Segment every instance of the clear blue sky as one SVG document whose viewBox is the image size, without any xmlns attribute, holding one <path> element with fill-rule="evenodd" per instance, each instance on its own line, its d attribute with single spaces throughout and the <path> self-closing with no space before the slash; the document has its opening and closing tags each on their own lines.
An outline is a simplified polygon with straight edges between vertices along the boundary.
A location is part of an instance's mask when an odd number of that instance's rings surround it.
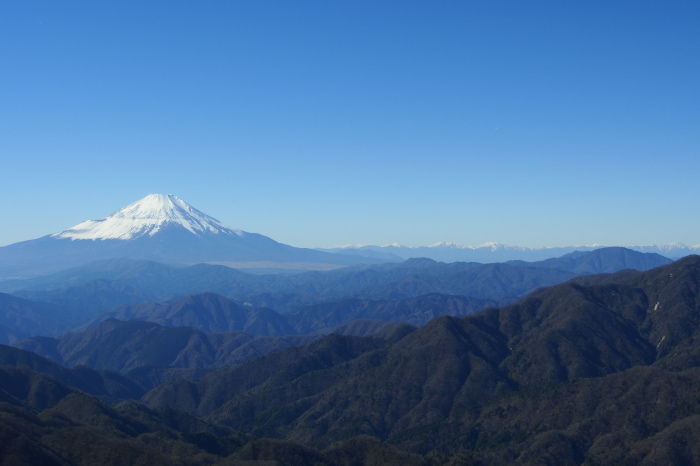
<svg viewBox="0 0 700 466">
<path fill-rule="evenodd" d="M 58 232 L 87 219 L 100 219 L 150 193 L 172 193 L 225 223 L 296 246 L 327 247 L 351 243 L 424 245 L 446 240 L 474 246 L 491 240 L 534 247 L 579 244 L 635 245 L 676 242 L 700 244 L 700 3 L 693 1 L 309 1 L 28 1 L 0 2 L 0 151 L 2 162 L 0 246 Z"/>
</svg>

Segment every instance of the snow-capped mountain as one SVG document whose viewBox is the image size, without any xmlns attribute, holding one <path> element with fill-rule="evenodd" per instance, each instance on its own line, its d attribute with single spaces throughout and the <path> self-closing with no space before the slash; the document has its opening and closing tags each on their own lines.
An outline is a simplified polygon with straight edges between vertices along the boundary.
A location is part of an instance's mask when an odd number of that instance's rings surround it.
<svg viewBox="0 0 700 466">
<path fill-rule="evenodd" d="M 130 240 L 145 236 L 153 236 L 165 229 L 179 228 L 184 229 L 195 235 L 207 234 L 244 235 L 241 230 L 228 227 L 217 220 L 196 209 L 172 194 L 152 194 L 121 209 L 109 216 L 101 220 L 88 220 L 53 236 L 57 238 L 101 240 L 110 239 Z"/>
<path fill-rule="evenodd" d="M 352 255 L 332 254 L 309 249 L 297 248 L 277 242 L 268 237 L 226 226 L 214 218 L 200 211 L 173 195 L 151 194 L 100 220 L 88 220 L 59 233 L 36 239 L 13 244 L 0 248 L 0 278 L 19 277 L 56 271 L 97 260 L 117 258 L 144 259 L 173 264 L 216 263 L 244 269 L 329 269 L 361 262 L 379 262 L 375 260 Z"/>
</svg>

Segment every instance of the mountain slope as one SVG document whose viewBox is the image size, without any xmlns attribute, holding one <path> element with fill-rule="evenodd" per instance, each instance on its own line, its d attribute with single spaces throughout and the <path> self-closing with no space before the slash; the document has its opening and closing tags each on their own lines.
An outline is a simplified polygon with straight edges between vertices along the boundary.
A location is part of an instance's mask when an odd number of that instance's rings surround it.
<svg viewBox="0 0 700 466">
<path fill-rule="evenodd" d="M 253 336 L 269 336 L 292 335 L 297 333 L 285 317 L 269 309 L 255 309 L 241 305 L 222 296 L 212 293 L 193 294 L 169 303 L 157 302 L 146 302 L 120 306 L 99 316 L 82 327 L 86 327 L 108 318 L 115 318 L 121 320 L 136 320 L 147 321 L 170 327 L 192 327 L 205 332 L 228 332 L 237 331 L 249 333 Z"/>
<path fill-rule="evenodd" d="M 46 398 L 42 399 L 42 390 L 32 389 L 32 373 L 20 370 L 10 369 L 12 367 L 20 367 L 24 370 L 35 371 L 50 377 L 72 389 L 79 390 L 107 400 L 132 399 L 137 398 L 143 394 L 144 390 L 139 386 L 129 379 L 117 373 L 99 370 L 94 370 L 87 367 L 67 368 L 34 353 L 16 348 L 0 345 L 0 367 L 7 371 L 5 377 L 1 377 L 0 389 L 26 401 L 28 397 L 33 397 L 34 401 L 29 404 L 33 407 L 42 409 L 49 406 Z M 68 391 L 61 389 L 61 396 L 65 395 Z M 48 398 L 56 399 L 50 392 Z"/>
<path fill-rule="evenodd" d="M 96 279 L 78 285 L 65 288 L 38 291 L 26 290 L 16 292 L 12 295 L 37 302 L 46 302 L 59 305 L 76 313 L 86 320 L 123 304 L 131 304 L 155 299 L 154 295 L 134 287 L 126 283 L 114 280 Z"/>
<path fill-rule="evenodd" d="M 56 465 L 97 464 L 212 464 L 246 444 L 246 438 L 232 436 L 229 430 L 218 428 L 178 412 L 157 413 L 133 402 L 112 407 L 88 394 L 94 393 L 95 383 L 99 378 L 95 372 L 85 368 L 65 369 L 33 354 L 0 345 L 0 421 L 0 464 L 37 464 Z M 139 394 L 123 392 L 121 397 L 132 398 Z M 135 385 L 122 377 L 130 385 Z"/>
<path fill-rule="evenodd" d="M 657 253 L 642 253 L 627 248 L 617 247 L 608 247 L 589 251 L 576 251 L 559 257 L 536 262 L 510 261 L 509 264 L 535 267 L 554 268 L 580 274 L 591 274 L 612 273 L 626 269 L 631 269 L 643 271 L 669 264 L 674 261 Z"/>
<path fill-rule="evenodd" d="M 360 438 L 336 444 L 324 452 L 300 445 L 275 439 L 254 439 L 174 410 L 161 411 L 151 410 L 140 404 L 129 402 L 111 407 L 88 395 L 74 390 L 49 376 L 30 369 L 9 367 L 0 369 L 0 424 L 0 464 L 73 465 L 163 464 L 185 466 L 223 464 L 310 464 L 321 466 L 346 466 L 350 464 L 398 464 L 410 466 L 431 466 L 434 462 L 398 450 L 369 438 Z M 17 382 L 11 389 L 16 397 L 4 391 L 5 381 Z M 47 395 L 38 405 L 32 394 L 43 391 Z M 22 387 L 22 377 L 31 383 Z"/>
<path fill-rule="evenodd" d="M 464 296 L 456 296 L 431 293 L 431 294 L 399 300 L 375 300 L 352 298 L 303 307 L 294 313 L 286 316 L 299 334 L 317 333 L 326 333 L 340 326 L 357 320 L 368 319 L 378 320 L 386 322 L 401 322 L 416 326 L 422 326 L 432 319 L 443 315 L 460 316 L 472 314 L 486 307 L 496 305 L 495 301 L 471 298 Z"/>
<path fill-rule="evenodd" d="M 151 322 L 109 319 L 80 332 L 72 332 L 57 338 L 37 337 L 17 342 L 16 347 L 42 355 L 67 366 L 85 365 L 92 368 L 124 372 L 143 367 L 161 367 L 195 369 L 208 369 L 235 364 L 271 351 L 310 342 L 317 337 L 289 336 L 277 338 L 255 338 L 242 332 L 206 333 L 191 327 L 167 327 Z"/>
<path fill-rule="evenodd" d="M 56 335 L 66 331 L 82 322 L 82 316 L 66 307 L 50 303 L 30 301 L 0 292 L 0 344 L 8 344 L 35 335 Z"/>
</svg>

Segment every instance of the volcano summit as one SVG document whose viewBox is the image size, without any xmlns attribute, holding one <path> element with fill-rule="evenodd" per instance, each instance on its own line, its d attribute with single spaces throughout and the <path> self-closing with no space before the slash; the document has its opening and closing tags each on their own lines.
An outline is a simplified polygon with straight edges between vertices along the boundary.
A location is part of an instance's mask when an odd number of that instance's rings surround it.
<svg viewBox="0 0 700 466">
<path fill-rule="evenodd" d="M 110 239 L 130 240 L 146 236 L 153 236 L 162 231 L 184 229 L 197 236 L 212 234 L 231 234 L 242 236 L 245 232 L 227 227 L 217 220 L 197 210 L 174 195 L 152 194 L 123 208 L 102 220 L 89 220 L 52 236 L 56 238 L 103 240 Z"/>
<path fill-rule="evenodd" d="M 217 263 L 237 268 L 294 269 L 328 269 L 359 262 L 360 258 L 294 247 L 277 242 L 268 237 L 226 226 L 214 218 L 196 209 L 174 195 L 151 194 L 100 220 L 88 220 L 59 233 L 32 240 L 16 243 L 0 248 L 0 277 L 21 276 L 48 273 L 98 260 L 117 258 L 144 259 L 174 264 Z"/>
</svg>

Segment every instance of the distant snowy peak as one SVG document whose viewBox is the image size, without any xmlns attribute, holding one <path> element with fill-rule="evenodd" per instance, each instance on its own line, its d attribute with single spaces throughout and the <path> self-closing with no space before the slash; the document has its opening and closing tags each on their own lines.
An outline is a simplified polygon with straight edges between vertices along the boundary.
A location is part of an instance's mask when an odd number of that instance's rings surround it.
<svg viewBox="0 0 700 466">
<path fill-rule="evenodd" d="M 152 236 L 166 229 L 175 228 L 184 229 L 197 236 L 204 234 L 225 234 L 242 236 L 244 232 L 224 225 L 215 219 L 194 208 L 174 195 L 152 194 L 119 210 L 113 214 L 101 220 L 88 220 L 60 233 L 51 236 L 58 238 L 63 238 L 75 240 L 96 240 L 113 239 L 128 240 L 146 236 Z"/>
<path fill-rule="evenodd" d="M 439 242 L 426 247 L 433 248 L 467 249 L 471 250 L 482 249 L 487 249 L 495 251 L 498 250 L 508 249 L 525 250 L 526 248 L 519 246 L 501 243 L 502 242 L 489 242 L 476 246 L 465 245 L 453 242 Z"/>
</svg>

